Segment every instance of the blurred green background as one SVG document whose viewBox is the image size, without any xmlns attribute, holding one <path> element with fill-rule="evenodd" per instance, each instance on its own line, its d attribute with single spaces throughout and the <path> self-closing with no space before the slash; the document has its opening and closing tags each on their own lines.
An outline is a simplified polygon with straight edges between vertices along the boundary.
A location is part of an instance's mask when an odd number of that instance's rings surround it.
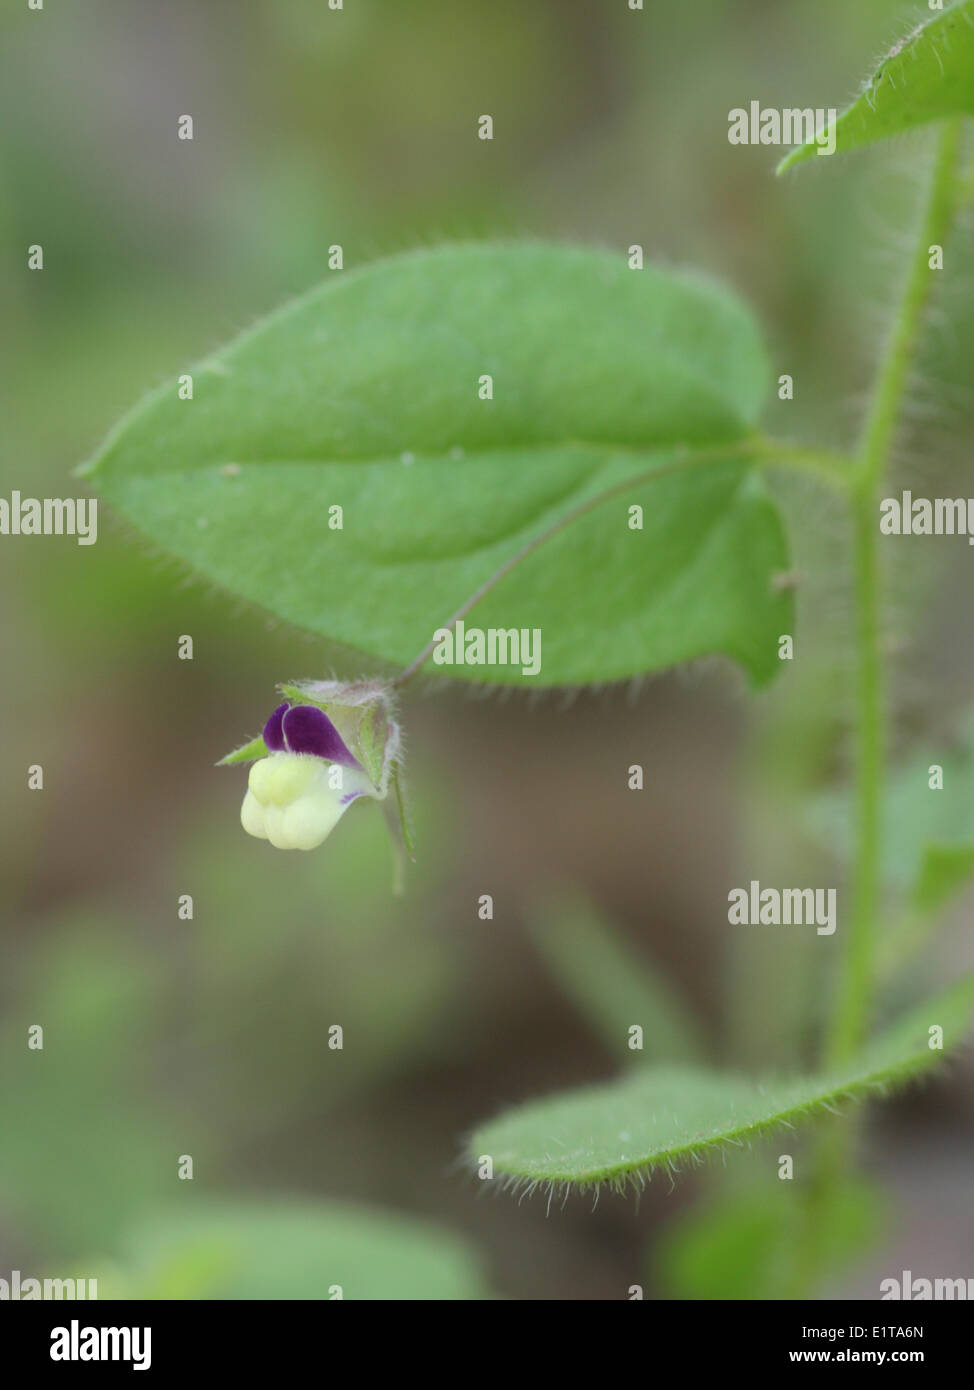
<svg viewBox="0 0 974 1390">
<path fill-rule="evenodd" d="M 65 538 L 0 538 L 0 885 L 0 1273 L 117 1273 L 117 1288 L 186 1298 L 214 1293 L 327 1297 L 333 1270 L 378 1241 L 357 1290 L 386 1297 L 624 1298 L 633 1283 L 660 1297 L 683 1287 L 657 1251 L 717 1176 L 655 1181 L 643 1198 L 570 1199 L 564 1207 L 492 1196 L 458 1164 L 464 1135 L 476 1121 L 520 1099 L 611 1074 L 618 1064 L 532 930 L 554 896 L 579 893 L 665 988 L 686 997 L 717 1060 L 777 1068 L 808 1059 L 829 984 L 828 939 L 733 935 L 725 895 L 737 881 L 835 881 L 836 870 L 804 828 L 803 797 L 845 776 L 850 683 L 845 535 L 831 505 L 812 485 L 779 483 L 802 576 L 799 663 L 757 703 L 720 664 L 659 678 L 643 689 L 479 702 L 457 687 L 414 689 L 405 710 L 420 855 L 404 899 L 392 899 L 381 818 L 354 810 L 321 852 L 287 857 L 247 839 L 237 821 L 245 777 L 212 763 L 262 724 L 280 678 L 361 675 L 358 658 L 282 628 L 188 578 L 101 509 L 99 544 L 86 549 Z M 348 0 L 340 13 L 315 0 L 90 0 L 82 8 L 49 0 L 41 13 L 10 2 L 0 20 L 0 213 L 2 349 L 0 495 L 76 496 L 70 470 L 139 396 L 324 275 L 333 242 L 350 268 L 402 247 L 497 234 L 573 239 L 711 270 L 750 299 L 765 324 L 776 372 L 795 376 L 796 400 L 769 407 L 770 431 L 826 447 L 851 441 L 929 147 L 924 135 L 775 181 L 776 150 L 727 145 L 727 111 L 741 104 L 843 106 L 880 52 L 916 21 L 917 8 L 884 0 L 697 0 L 630 11 L 624 0 Z M 966 1276 L 974 1263 L 971 1059 L 871 1119 L 865 1161 L 891 1212 L 870 1250 L 841 1250 L 829 1292 L 875 1297 L 880 1276 L 905 1269 Z M 893 587 L 897 754 L 952 738 L 969 704 L 973 653 L 968 549 L 905 543 Z M 917 491 L 970 478 L 974 236 L 959 230 L 901 444 L 903 475 Z M 973 956 L 963 903 L 920 975 L 947 975 Z M 770 1182 L 780 1142 L 744 1157 L 751 1179 Z M 350 1232 L 345 1204 L 397 1214 Z M 627 768 L 644 764 L 646 790 L 628 791 Z M 480 114 L 494 116 L 494 142 L 475 139 Z M 44 245 L 44 272 L 26 270 L 30 244 Z M 194 116 L 193 143 L 175 139 L 180 114 Z M 44 766 L 44 791 L 27 790 L 27 765 Z M 27 1028 L 44 1025 L 44 1052 L 27 1051 Z M 479 894 L 494 895 L 494 921 L 477 919 Z M 176 659 L 181 634 L 194 636 L 195 660 Z M 179 895 L 194 896 L 193 921 L 177 918 Z M 195 1161 L 193 1182 L 176 1179 L 181 1154 Z M 327 1046 L 334 1023 L 344 1027 L 344 1050 Z"/>
</svg>

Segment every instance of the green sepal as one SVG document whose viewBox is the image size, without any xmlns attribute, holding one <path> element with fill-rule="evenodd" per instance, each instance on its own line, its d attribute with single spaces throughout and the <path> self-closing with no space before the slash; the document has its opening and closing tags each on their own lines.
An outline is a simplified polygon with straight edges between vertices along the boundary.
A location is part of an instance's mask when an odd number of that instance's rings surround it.
<svg viewBox="0 0 974 1390">
<path fill-rule="evenodd" d="M 225 756 L 217 762 L 216 766 L 225 766 L 255 761 L 263 757 L 267 756 L 268 752 L 262 734 L 254 739 Z"/>
<path fill-rule="evenodd" d="M 311 704 L 322 710 L 335 726 L 348 748 L 359 761 L 382 797 L 389 791 L 391 771 L 399 744 L 399 729 L 393 717 L 394 702 L 389 686 L 376 680 L 350 683 L 330 682 L 293 682 L 280 684 L 277 689 L 291 704 Z"/>
</svg>

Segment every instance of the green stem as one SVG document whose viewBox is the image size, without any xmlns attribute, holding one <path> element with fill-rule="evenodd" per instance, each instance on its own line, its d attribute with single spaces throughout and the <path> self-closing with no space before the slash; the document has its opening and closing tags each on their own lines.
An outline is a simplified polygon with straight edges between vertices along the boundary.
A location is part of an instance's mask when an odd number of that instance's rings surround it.
<svg viewBox="0 0 974 1390">
<path fill-rule="evenodd" d="M 863 437 L 861 483 L 864 491 L 878 484 L 887 463 L 912 356 L 912 351 L 929 296 L 932 279 L 929 263 L 929 246 L 944 244 L 956 209 L 957 201 L 956 169 L 961 139 L 961 122 L 952 119 L 942 127 L 927 203 L 907 281 L 893 325 L 875 387 Z"/>
<path fill-rule="evenodd" d="M 756 456 L 769 467 L 776 467 L 807 473 L 841 491 L 846 491 L 855 477 L 856 461 L 842 455 L 823 450 L 809 448 L 760 435 L 754 442 Z"/>
<path fill-rule="evenodd" d="M 878 513 L 873 487 L 857 488 L 852 502 L 855 563 L 855 597 L 858 658 L 856 732 L 855 866 L 851 922 L 839 984 L 838 997 L 826 1046 L 826 1065 L 838 1065 L 855 1052 L 862 1042 L 870 1013 L 875 981 L 875 955 L 880 903 L 880 863 L 883 811 L 884 755 L 886 734 L 885 677 L 882 649 L 880 580 L 878 554 Z"/>
<path fill-rule="evenodd" d="M 877 980 L 886 731 L 885 672 L 882 645 L 882 594 L 878 547 L 878 500 L 900 417 L 915 345 L 934 277 L 929 265 L 929 246 L 944 244 L 957 205 L 956 167 L 960 143 L 960 121 L 950 121 L 941 131 L 928 197 L 908 275 L 879 368 L 864 428 L 856 473 L 851 487 L 857 640 L 855 865 L 851 922 L 839 978 L 837 1002 L 825 1041 L 825 1067 L 841 1066 L 863 1042 L 870 1019 Z M 821 1129 L 797 1242 L 794 1295 L 804 1296 L 820 1277 L 827 1209 L 851 1155 L 856 1132 L 849 1118 L 831 1119 Z"/>
<path fill-rule="evenodd" d="M 944 245 L 956 205 L 956 171 L 961 131 L 960 121 L 947 122 L 940 135 L 927 204 L 905 286 L 880 367 L 863 434 L 859 466 L 852 497 L 858 661 L 856 732 L 857 754 L 856 795 L 856 861 L 851 928 L 839 986 L 839 995 L 826 1048 L 826 1063 L 836 1065 L 847 1059 L 862 1043 L 870 1016 L 876 979 L 876 943 L 879 921 L 886 723 L 878 514 L 879 491 L 888 465 L 905 393 L 915 345 L 927 305 L 934 275 L 929 266 L 930 245 Z"/>
</svg>

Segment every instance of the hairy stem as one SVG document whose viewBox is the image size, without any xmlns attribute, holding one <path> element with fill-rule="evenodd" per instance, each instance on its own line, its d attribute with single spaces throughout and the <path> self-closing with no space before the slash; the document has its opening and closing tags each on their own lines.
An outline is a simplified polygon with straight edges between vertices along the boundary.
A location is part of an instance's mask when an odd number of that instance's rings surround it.
<svg viewBox="0 0 974 1390">
<path fill-rule="evenodd" d="M 944 244 L 956 207 L 960 121 L 949 121 L 941 131 L 927 200 L 907 277 L 881 361 L 865 423 L 851 498 L 854 555 L 857 642 L 855 863 L 852 918 L 839 978 L 837 1000 L 825 1041 L 825 1065 L 834 1067 L 846 1061 L 863 1042 L 871 1015 L 878 971 L 886 722 L 885 676 L 882 643 L 882 596 L 878 546 L 878 500 L 900 417 L 916 342 L 932 286 L 929 246 Z M 820 1276 L 826 1208 L 845 1169 L 856 1136 L 851 1120 L 828 1120 L 822 1128 L 797 1244 L 795 1294 L 802 1297 Z"/>
<path fill-rule="evenodd" d="M 853 518 L 858 649 L 857 716 L 856 867 L 852 924 L 825 1058 L 831 1065 L 844 1061 L 861 1043 L 869 1020 L 876 975 L 876 946 L 880 901 L 880 859 L 882 830 L 886 710 L 881 618 L 881 583 L 878 553 L 878 500 L 900 416 L 914 349 L 934 279 L 929 263 L 929 247 L 945 242 L 955 208 L 957 163 L 960 141 L 960 121 L 950 121 L 941 132 L 926 207 L 909 273 L 876 381 L 862 440 L 860 463 L 853 494 Z"/>
</svg>

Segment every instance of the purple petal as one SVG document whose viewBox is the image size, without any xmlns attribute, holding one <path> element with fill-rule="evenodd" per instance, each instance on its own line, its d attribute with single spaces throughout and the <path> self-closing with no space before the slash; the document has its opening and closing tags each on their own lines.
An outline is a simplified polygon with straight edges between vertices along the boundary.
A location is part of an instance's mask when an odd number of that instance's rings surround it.
<svg viewBox="0 0 974 1390">
<path fill-rule="evenodd" d="M 264 743 L 269 752 L 281 752 L 286 751 L 286 747 L 282 728 L 284 715 L 290 706 L 285 702 L 277 707 L 267 721 L 264 727 L 263 734 Z"/>
<path fill-rule="evenodd" d="M 287 749 L 295 753 L 310 754 L 334 763 L 356 768 L 360 766 L 341 738 L 333 723 L 319 708 L 309 705 L 299 705 L 288 708 L 284 714 L 282 726 Z"/>
</svg>

